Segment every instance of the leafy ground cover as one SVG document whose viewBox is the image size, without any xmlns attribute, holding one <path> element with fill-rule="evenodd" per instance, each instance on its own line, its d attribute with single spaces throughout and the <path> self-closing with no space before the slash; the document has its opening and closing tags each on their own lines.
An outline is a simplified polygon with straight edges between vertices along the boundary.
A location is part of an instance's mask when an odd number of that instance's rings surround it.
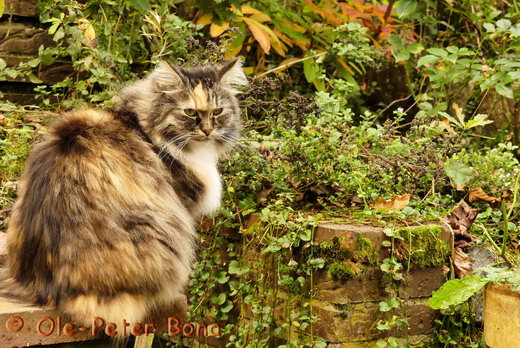
<svg viewBox="0 0 520 348">
<path fill-rule="evenodd" d="M 324 347 L 327 343 L 311 334 L 310 327 L 316 319 L 309 302 L 314 291 L 306 285 L 316 269 L 324 269 L 340 280 L 355 277 L 355 272 L 328 255 L 339 247 L 315 243 L 313 234 L 317 224 L 327 221 L 353 221 L 384 226 L 397 246 L 404 237 L 403 226 L 423 224 L 446 217 L 458 234 L 458 254 L 448 278 L 467 275 L 464 250 L 474 244 L 492 247 L 514 268 L 518 265 L 519 233 L 518 191 L 520 172 L 518 146 L 520 142 L 519 67 L 520 28 L 518 3 L 485 1 L 420 1 L 410 0 L 371 2 L 322 0 L 205 1 L 89 0 L 41 1 L 41 21 L 57 45 L 40 48 L 38 57 L 12 68 L 0 60 L 0 77 L 27 79 L 41 96 L 38 108 L 26 109 L 4 104 L 0 118 L 0 215 L 4 221 L 16 196 L 16 182 L 31 144 L 40 137 L 53 111 L 92 103 L 106 108 L 117 102 L 117 89 L 149 70 L 162 58 L 187 66 L 241 56 L 252 83 L 242 98 L 245 121 L 243 139 L 222 163 L 225 192 L 222 208 L 202 232 L 200 257 L 190 283 L 190 315 L 195 322 L 207 318 L 227 323 L 223 331 L 230 347 L 307 346 Z M 481 347 L 480 327 L 466 303 L 445 308 L 431 345 Z M 76 73 L 56 85 L 41 85 L 34 74 L 35 67 L 56 62 L 70 62 Z M 394 317 L 402 305 L 396 293 L 392 293 L 379 307 L 390 316 L 378 326 L 382 330 L 406 325 L 406 318 Z M 396 255 L 377 265 L 397 282 L 406 268 Z M 463 208 L 467 224 L 448 218 L 461 199 L 472 205 Z M 377 343 L 380 347 L 404 345 L 391 337 Z M 364 262 L 377 263 L 368 253 Z"/>
</svg>

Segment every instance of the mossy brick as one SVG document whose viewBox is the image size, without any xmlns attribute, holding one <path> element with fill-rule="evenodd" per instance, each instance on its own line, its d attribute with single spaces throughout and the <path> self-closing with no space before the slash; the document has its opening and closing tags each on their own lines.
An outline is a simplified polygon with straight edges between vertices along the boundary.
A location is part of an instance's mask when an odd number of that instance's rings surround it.
<svg viewBox="0 0 520 348">
<path fill-rule="evenodd" d="M 19 16 L 26 17 L 37 17 L 38 13 L 36 5 L 39 0 L 5 0 L 5 8 L 4 13 L 6 14 Z"/>
<path fill-rule="evenodd" d="M 383 278 L 384 273 L 376 267 L 365 267 L 360 275 L 353 279 L 343 281 L 333 279 L 328 271 L 319 271 L 314 273 L 313 280 L 313 292 L 315 298 L 337 304 L 342 304 L 355 303 L 384 300 L 388 296 L 385 292 L 385 282 Z M 412 270 L 408 273 L 404 273 L 403 279 L 399 284 L 399 293 L 402 298 L 415 298 L 430 297 L 432 292 L 440 287 L 445 282 L 444 267 L 440 266 L 421 270 Z"/>
<path fill-rule="evenodd" d="M 408 335 L 427 335 L 434 331 L 434 322 L 437 317 L 438 313 L 429 307 L 426 299 L 406 300 L 403 309 L 398 312 L 398 316 L 403 316 L 408 318 L 409 328 L 408 332 L 382 331 L 377 329 L 377 322 L 388 318 L 391 313 L 386 313 L 379 311 L 378 302 L 370 302 L 360 303 L 343 306 L 336 306 L 326 301 L 312 300 L 313 312 L 319 319 L 312 326 L 313 334 L 323 338 L 329 342 L 334 343 L 345 343 L 360 342 L 374 340 L 386 337 L 390 335 L 398 337 L 402 337 Z"/>
<path fill-rule="evenodd" d="M 374 250 L 377 251 L 377 260 L 380 261 L 390 256 L 390 249 L 382 247 L 384 241 L 390 241 L 390 237 L 386 236 L 383 229 L 385 228 L 358 224 L 327 223 L 318 226 L 315 233 L 315 240 L 318 242 L 324 242 L 331 243 L 335 240 L 339 240 L 339 247 L 348 250 L 355 257 L 357 251 L 359 254 L 359 240 L 370 241 Z M 435 225 L 427 225 L 396 228 L 404 234 L 406 230 L 415 231 L 438 231 L 438 237 L 434 237 L 447 245 L 448 254 L 453 250 L 453 233 L 449 227 L 443 224 Z M 412 249 L 415 247 L 412 244 Z M 427 255 L 429 258 L 431 255 Z"/>
</svg>

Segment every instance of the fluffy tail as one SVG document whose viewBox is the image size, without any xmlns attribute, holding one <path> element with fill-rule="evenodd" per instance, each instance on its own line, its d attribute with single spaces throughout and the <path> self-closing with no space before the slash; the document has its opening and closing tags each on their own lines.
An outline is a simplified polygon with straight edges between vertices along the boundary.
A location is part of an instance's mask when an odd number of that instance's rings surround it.
<svg viewBox="0 0 520 348">
<path fill-rule="evenodd" d="M 34 296 L 30 292 L 25 289 L 11 277 L 8 275 L 7 268 L 4 266 L 0 268 L 0 297 L 11 301 L 15 301 L 25 303 L 34 303 Z"/>
</svg>

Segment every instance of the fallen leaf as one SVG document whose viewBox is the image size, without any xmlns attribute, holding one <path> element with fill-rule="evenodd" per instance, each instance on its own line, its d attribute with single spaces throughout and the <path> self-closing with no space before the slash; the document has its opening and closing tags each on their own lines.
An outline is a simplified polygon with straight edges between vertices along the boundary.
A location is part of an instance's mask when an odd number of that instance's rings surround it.
<svg viewBox="0 0 520 348">
<path fill-rule="evenodd" d="M 462 278 L 472 274 L 472 260 L 469 255 L 464 252 L 461 248 L 455 248 L 454 252 L 453 261 L 455 273 L 458 278 Z"/>
<path fill-rule="evenodd" d="M 454 232 L 454 246 L 456 247 L 463 248 L 468 247 L 474 244 L 475 238 L 467 232 L 473 223 L 478 213 L 478 210 L 470 208 L 468 204 L 462 199 L 455 207 L 452 213 L 443 219 L 450 225 Z"/>
<path fill-rule="evenodd" d="M 380 197 L 376 198 L 376 199 L 372 207 L 375 209 L 392 210 L 400 210 L 408 205 L 410 200 L 411 196 L 410 194 L 407 194 L 399 196 L 396 195 L 391 198 L 387 200 L 384 200 L 384 199 Z"/>
<path fill-rule="evenodd" d="M 501 202 L 502 199 L 500 198 L 490 196 L 487 194 L 485 192 L 481 187 L 472 188 L 469 194 L 469 201 L 470 203 L 474 202 L 481 201 L 487 202 L 492 204 L 496 203 Z"/>
</svg>

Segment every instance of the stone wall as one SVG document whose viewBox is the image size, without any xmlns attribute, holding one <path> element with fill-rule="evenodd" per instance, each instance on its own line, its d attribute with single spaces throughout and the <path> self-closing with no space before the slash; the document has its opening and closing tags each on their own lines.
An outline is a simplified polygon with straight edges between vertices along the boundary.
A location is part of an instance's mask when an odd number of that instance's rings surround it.
<svg viewBox="0 0 520 348">
<path fill-rule="evenodd" d="M 390 335 L 421 340 L 433 332 L 437 312 L 429 307 L 427 301 L 433 291 L 438 289 L 446 280 L 442 265 L 420 269 L 403 270 L 404 278 L 398 282 L 398 295 L 404 303 L 404 308 L 399 311 L 398 316 L 408 319 L 409 326 L 407 331 L 395 332 L 377 330 L 377 321 L 389 319 L 389 313 L 379 311 L 379 302 L 389 297 L 384 288 L 388 285 L 383 273 L 378 266 L 365 265 L 359 276 L 346 281 L 334 280 L 327 271 L 318 272 L 313 278 L 313 288 L 315 296 L 312 302 L 314 314 L 320 318 L 313 326 L 314 333 L 332 343 L 331 347 L 351 348 L 360 347 L 375 347 L 377 340 Z M 352 224 L 326 224 L 318 227 L 315 236 L 316 241 L 330 242 L 335 238 L 339 238 L 342 247 L 349 249 L 356 255 L 355 241 L 361 238 L 370 241 L 379 262 L 387 256 L 388 249 L 382 247 L 384 241 L 389 239 L 384 233 L 384 228 Z M 453 239 L 451 231 L 441 227 L 440 239 L 452 249 Z"/>
<path fill-rule="evenodd" d="M 38 54 L 38 50 L 41 45 L 48 47 L 54 44 L 52 37 L 47 34 L 47 29 L 38 21 L 38 13 L 36 4 L 38 0 L 5 0 L 5 12 L 0 21 L 0 57 L 6 62 L 8 67 L 16 67 L 21 62 L 25 62 L 35 58 Z M 36 102 L 36 95 L 33 89 L 36 85 L 32 83 L 22 81 L 19 79 L 6 77 L 0 83 L 0 92 L 3 93 L 4 99 L 24 105 L 28 104 L 32 104 Z M 46 66 L 41 64 L 35 68 L 35 75 L 46 84 L 53 84 L 60 81 L 65 77 L 71 74 L 72 70 L 70 64 L 64 63 L 57 63 L 50 66 Z"/>
</svg>

